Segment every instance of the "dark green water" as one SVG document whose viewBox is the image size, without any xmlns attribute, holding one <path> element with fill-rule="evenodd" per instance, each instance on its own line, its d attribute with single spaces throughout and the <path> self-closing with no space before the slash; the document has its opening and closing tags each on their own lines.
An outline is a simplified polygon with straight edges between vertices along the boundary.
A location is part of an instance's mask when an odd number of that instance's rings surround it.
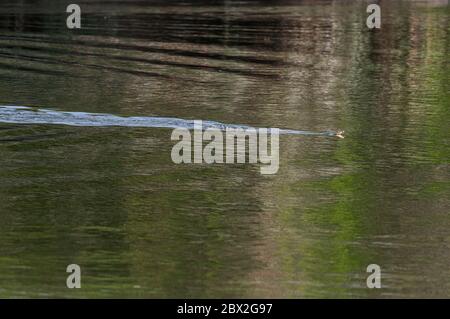
<svg viewBox="0 0 450 319">
<path fill-rule="evenodd" d="M 68 30 L 65 25 L 67 1 L 24 1 L 2 0 L 0 7 L 0 105 L 24 105 L 75 112 L 98 112 L 126 116 L 157 116 L 208 120 L 264 127 L 277 127 L 315 131 L 345 129 L 346 139 L 304 136 L 280 136 L 280 168 L 276 176 L 261 176 L 258 165 L 176 165 L 171 160 L 170 128 L 82 127 L 0 123 L 0 297 L 450 297 L 450 66 L 450 14 L 447 1 L 378 1 L 382 9 L 382 30 L 371 31 L 366 28 L 366 1 L 235 2 L 231 1 L 192 2 L 98 1 L 74 1 L 82 7 L 82 30 Z M 66 289 L 67 264 L 78 263 L 82 269 L 82 289 Z M 366 289 L 367 265 L 376 263 L 382 268 L 382 289 Z"/>
</svg>

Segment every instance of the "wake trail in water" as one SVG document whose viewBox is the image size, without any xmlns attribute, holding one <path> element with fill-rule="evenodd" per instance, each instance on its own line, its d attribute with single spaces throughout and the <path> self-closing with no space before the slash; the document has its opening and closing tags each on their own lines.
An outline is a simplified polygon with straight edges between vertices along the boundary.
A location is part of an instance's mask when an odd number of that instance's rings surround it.
<svg viewBox="0 0 450 319">
<path fill-rule="evenodd" d="M 137 127 L 160 128 L 175 128 L 194 129 L 194 120 L 163 117 L 126 117 L 103 113 L 69 112 L 46 109 L 33 108 L 24 106 L 0 106 L 0 123 L 29 124 L 47 124 L 77 126 L 88 127 L 109 127 L 113 126 L 120 127 Z M 328 131 L 320 132 L 296 130 L 284 129 L 279 129 L 279 134 L 298 135 L 326 136 L 343 138 L 341 131 Z M 202 129 L 212 128 L 224 131 L 228 128 L 231 129 L 246 129 L 255 128 L 247 125 L 228 124 L 212 121 L 202 120 Z"/>
</svg>

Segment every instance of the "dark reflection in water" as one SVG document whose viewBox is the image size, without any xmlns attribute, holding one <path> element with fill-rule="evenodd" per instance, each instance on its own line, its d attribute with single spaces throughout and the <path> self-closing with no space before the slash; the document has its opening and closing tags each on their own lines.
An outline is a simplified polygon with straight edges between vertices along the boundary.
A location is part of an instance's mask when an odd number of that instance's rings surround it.
<svg viewBox="0 0 450 319">
<path fill-rule="evenodd" d="M 82 30 L 65 29 L 65 1 L 2 1 L 0 6 L 0 105 L 23 105 L 81 112 L 201 119 L 263 127 L 286 127 L 308 131 L 346 130 L 345 140 L 298 136 L 281 136 L 280 172 L 274 176 L 261 176 L 257 165 L 180 165 L 172 164 L 170 130 L 157 128 L 107 128 L 12 124 L 0 124 L 0 297 L 413 297 L 450 296 L 450 247 L 449 43 L 450 31 L 447 1 L 379 1 L 382 8 L 382 30 L 370 31 L 365 27 L 366 1 L 273 1 L 247 2 L 219 1 L 78 1 L 82 9 Z M 77 262 L 82 268 L 82 290 L 66 289 L 66 265 Z M 366 289 L 366 266 L 372 263 L 381 265 L 383 290 Z"/>
</svg>

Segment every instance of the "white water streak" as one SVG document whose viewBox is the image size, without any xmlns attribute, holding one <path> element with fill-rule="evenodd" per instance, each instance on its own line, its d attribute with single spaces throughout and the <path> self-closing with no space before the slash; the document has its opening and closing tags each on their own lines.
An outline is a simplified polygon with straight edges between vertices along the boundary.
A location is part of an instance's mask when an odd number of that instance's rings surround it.
<svg viewBox="0 0 450 319">
<path fill-rule="evenodd" d="M 123 127 L 142 127 L 165 128 L 177 128 L 194 129 L 194 120 L 162 117 L 125 117 L 101 113 L 71 112 L 59 111 L 47 109 L 41 109 L 22 106 L 0 106 L 0 123 L 29 124 L 48 124 L 91 127 L 108 127 L 112 126 Z M 323 132 L 303 131 L 299 130 L 279 129 L 279 134 L 331 136 L 342 137 L 340 132 L 327 131 Z M 203 129 L 213 128 L 223 130 L 230 128 L 235 128 L 247 129 L 252 127 L 244 125 L 228 124 L 212 121 L 208 121 L 202 120 Z"/>
</svg>

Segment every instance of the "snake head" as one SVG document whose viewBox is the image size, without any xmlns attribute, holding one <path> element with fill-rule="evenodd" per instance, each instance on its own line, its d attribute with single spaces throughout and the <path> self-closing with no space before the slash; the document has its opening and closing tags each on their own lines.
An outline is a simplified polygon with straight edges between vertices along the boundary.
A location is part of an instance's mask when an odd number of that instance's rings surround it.
<svg viewBox="0 0 450 319">
<path fill-rule="evenodd" d="M 344 132 L 342 129 L 341 131 L 337 131 L 336 136 L 340 138 L 344 138 Z"/>
</svg>

